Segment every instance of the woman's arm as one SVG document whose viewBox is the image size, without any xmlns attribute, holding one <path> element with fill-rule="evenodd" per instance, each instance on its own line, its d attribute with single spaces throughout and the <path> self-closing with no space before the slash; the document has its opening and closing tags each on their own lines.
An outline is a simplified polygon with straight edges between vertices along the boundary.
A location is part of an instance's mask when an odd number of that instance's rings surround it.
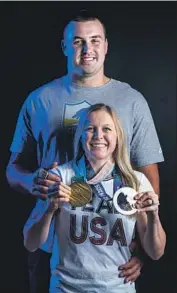
<svg viewBox="0 0 177 293">
<path fill-rule="evenodd" d="M 24 228 L 24 244 L 26 248 L 30 251 L 34 251 L 38 248 L 46 241 L 48 236 L 51 223 L 52 220 L 56 211 L 59 209 L 61 204 L 64 203 L 69 202 L 69 198 L 71 193 L 71 189 L 70 187 L 65 185 L 64 183 L 60 182 L 59 185 L 59 191 L 51 196 L 46 204 L 47 206 L 42 214 L 42 216 L 38 217 L 38 220 L 34 220 L 28 225 L 26 224 Z"/>
<path fill-rule="evenodd" d="M 166 235 L 163 228 L 159 218 L 158 209 L 159 202 L 158 195 L 151 191 L 152 192 L 146 192 L 140 193 L 136 196 L 137 202 L 137 206 L 138 210 L 137 215 L 137 229 L 140 236 L 141 243 L 145 251 L 149 256 L 150 257 L 155 260 L 159 259 L 164 253 L 166 242 Z"/>
<path fill-rule="evenodd" d="M 55 213 L 49 210 L 46 210 L 44 214 L 42 216 L 38 221 L 33 223 L 30 228 L 26 231 L 24 241 L 24 245 L 26 248 L 28 250 L 32 252 L 39 248 L 47 239 L 50 227 L 51 222 L 54 214 Z"/>
</svg>

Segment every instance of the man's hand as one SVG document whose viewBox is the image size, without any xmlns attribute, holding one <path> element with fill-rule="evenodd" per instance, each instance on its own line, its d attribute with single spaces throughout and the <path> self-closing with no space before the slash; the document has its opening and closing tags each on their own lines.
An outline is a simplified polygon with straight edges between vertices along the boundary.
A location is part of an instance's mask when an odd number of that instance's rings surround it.
<svg viewBox="0 0 177 293">
<path fill-rule="evenodd" d="M 141 269 L 143 265 L 142 261 L 135 256 L 133 256 L 126 264 L 122 265 L 118 268 L 120 270 L 119 277 L 124 277 L 124 283 L 130 282 L 134 282 L 139 276 L 141 272 Z"/>
<path fill-rule="evenodd" d="M 48 197 L 48 193 L 57 193 L 59 189 L 59 183 L 61 182 L 61 178 L 59 176 L 49 173 L 47 174 L 47 178 L 45 179 L 40 178 L 38 175 L 38 169 L 34 174 L 33 172 L 32 179 L 31 177 L 32 183 L 31 194 L 43 200 L 46 200 Z M 55 161 L 49 168 L 45 168 L 46 171 L 55 167 L 58 165 Z"/>
</svg>

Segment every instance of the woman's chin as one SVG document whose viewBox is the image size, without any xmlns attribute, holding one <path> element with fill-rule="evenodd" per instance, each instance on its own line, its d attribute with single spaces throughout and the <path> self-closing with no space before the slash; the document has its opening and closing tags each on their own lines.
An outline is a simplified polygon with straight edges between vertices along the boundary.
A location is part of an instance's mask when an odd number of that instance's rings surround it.
<svg viewBox="0 0 177 293">
<path fill-rule="evenodd" d="M 98 161 L 103 160 L 107 161 L 105 160 L 107 160 L 107 156 L 106 156 L 102 154 L 93 154 L 92 158 L 95 160 L 100 160 Z"/>
</svg>

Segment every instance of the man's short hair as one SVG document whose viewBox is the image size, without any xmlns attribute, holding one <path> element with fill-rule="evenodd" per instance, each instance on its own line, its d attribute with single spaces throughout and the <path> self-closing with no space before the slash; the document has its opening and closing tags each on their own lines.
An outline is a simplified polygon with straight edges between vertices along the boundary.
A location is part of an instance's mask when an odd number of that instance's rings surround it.
<svg viewBox="0 0 177 293">
<path fill-rule="evenodd" d="M 64 30 L 65 30 L 68 24 L 73 21 L 78 22 L 85 22 L 94 20 L 98 20 L 102 25 L 105 37 L 106 39 L 107 37 L 107 35 L 105 26 L 103 22 L 100 18 L 99 16 L 98 16 L 94 13 L 85 9 L 80 10 L 77 14 L 76 14 L 72 16 L 71 17 L 67 24 L 66 25 Z"/>
</svg>

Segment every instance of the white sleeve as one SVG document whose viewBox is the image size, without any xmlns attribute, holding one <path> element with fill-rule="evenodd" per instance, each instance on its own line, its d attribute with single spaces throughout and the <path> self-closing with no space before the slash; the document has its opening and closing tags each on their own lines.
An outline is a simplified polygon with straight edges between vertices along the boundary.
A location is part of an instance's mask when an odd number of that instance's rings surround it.
<svg viewBox="0 0 177 293">
<path fill-rule="evenodd" d="M 61 177 L 61 173 L 60 170 L 61 166 L 56 166 L 58 167 L 55 167 L 51 169 L 48 170 L 49 173 L 56 175 Z"/>
<path fill-rule="evenodd" d="M 144 192 L 153 191 L 154 193 L 154 190 L 150 182 L 146 176 L 142 173 L 138 172 L 138 173 L 142 175 L 138 176 L 139 177 L 141 178 L 138 178 L 140 182 L 139 192 Z"/>
</svg>

